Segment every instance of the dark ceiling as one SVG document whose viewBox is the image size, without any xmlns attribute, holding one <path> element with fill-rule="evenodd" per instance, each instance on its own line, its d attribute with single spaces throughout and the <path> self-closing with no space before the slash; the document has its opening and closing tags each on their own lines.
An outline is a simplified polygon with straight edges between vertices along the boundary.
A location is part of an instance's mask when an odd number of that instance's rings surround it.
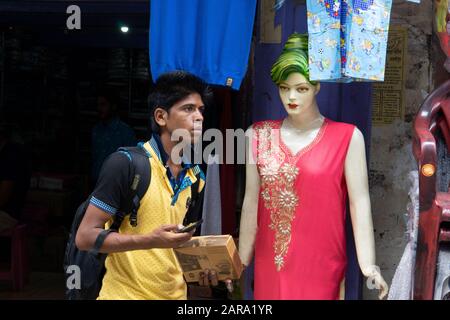
<svg viewBox="0 0 450 320">
<path fill-rule="evenodd" d="M 148 48 L 148 34 L 150 10 L 149 0 L 130 0 L 126 1 L 106 0 L 96 0 L 92 1 L 82 0 L 61 1 L 53 0 L 16 1 L 0 1 L 0 26 L 1 30 L 22 29 L 32 31 L 36 41 L 42 45 L 75 46 L 127 47 Z M 67 30 L 66 21 L 70 15 L 65 12 L 70 5 L 79 5 L 81 13 L 81 30 Z M 125 34 L 119 31 L 121 25 L 129 26 L 129 32 Z"/>
</svg>

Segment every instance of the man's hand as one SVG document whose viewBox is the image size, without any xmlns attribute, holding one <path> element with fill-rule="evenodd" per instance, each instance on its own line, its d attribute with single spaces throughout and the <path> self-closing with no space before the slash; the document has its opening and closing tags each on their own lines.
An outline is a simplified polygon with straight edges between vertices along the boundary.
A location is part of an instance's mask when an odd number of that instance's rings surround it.
<svg viewBox="0 0 450 320">
<path fill-rule="evenodd" d="M 146 235 L 148 244 L 149 242 L 149 247 L 154 248 L 176 248 L 178 247 L 187 241 L 190 240 L 195 230 L 191 231 L 192 232 L 176 233 L 179 228 L 179 226 L 175 224 L 169 225 L 163 225 L 156 229 L 151 232 L 150 234 Z"/>
<path fill-rule="evenodd" d="M 200 286 L 216 286 L 220 283 L 219 282 L 216 271 L 215 270 L 211 270 L 205 269 L 204 271 L 200 273 L 200 277 L 199 282 Z M 232 293 L 234 289 L 232 280 L 231 279 L 228 279 L 224 280 L 226 286 L 229 292 Z"/>
<path fill-rule="evenodd" d="M 200 286 L 217 286 L 218 284 L 218 279 L 217 274 L 215 270 L 211 270 L 205 269 L 204 271 L 200 273 L 200 277 L 199 282 Z"/>
</svg>

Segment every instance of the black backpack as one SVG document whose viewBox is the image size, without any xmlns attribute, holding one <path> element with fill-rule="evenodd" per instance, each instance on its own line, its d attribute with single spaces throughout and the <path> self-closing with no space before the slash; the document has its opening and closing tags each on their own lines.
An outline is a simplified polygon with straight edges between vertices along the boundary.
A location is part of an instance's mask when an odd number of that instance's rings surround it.
<svg viewBox="0 0 450 320">
<path fill-rule="evenodd" d="M 97 298 L 101 288 L 103 277 L 106 271 L 104 265 L 107 254 L 103 253 L 98 253 L 107 235 L 111 232 L 118 232 L 121 224 L 126 215 L 130 215 L 129 221 L 132 226 L 136 226 L 138 222 L 137 212 L 140 205 L 140 200 L 144 195 L 150 185 L 151 175 L 151 167 L 149 163 L 147 151 L 140 147 L 127 147 L 125 148 L 119 148 L 117 152 L 126 153 L 129 157 L 132 164 L 129 185 L 129 192 L 117 213 L 115 214 L 113 222 L 110 228 L 101 232 L 95 241 L 94 248 L 89 251 L 82 251 L 77 248 L 75 242 L 76 234 L 79 226 L 84 216 L 90 201 L 91 196 L 78 207 L 74 218 L 65 252 L 64 263 L 64 269 L 66 281 L 66 299 L 71 300 L 93 300 Z M 201 205 L 204 192 L 198 193 L 200 177 L 197 175 L 197 181 L 191 187 L 192 194 L 190 204 L 183 223 L 185 225 L 201 218 Z M 199 229 L 195 234 L 199 234 Z"/>
</svg>

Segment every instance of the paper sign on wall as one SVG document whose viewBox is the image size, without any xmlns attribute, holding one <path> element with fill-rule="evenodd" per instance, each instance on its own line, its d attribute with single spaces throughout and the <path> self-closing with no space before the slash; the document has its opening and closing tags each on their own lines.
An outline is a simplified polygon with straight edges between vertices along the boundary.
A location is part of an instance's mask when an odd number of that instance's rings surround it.
<svg viewBox="0 0 450 320">
<path fill-rule="evenodd" d="M 390 124 L 396 119 L 404 119 L 405 104 L 404 99 L 406 45 L 407 41 L 407 28 L 398 26 L 391 26 L 389 33 L 387 52 L 385 77 L 384 82 L 379 82 L 373 83 L 372 104 L 372 121 L 373 125 L 383 125 Z"/>
</svg>

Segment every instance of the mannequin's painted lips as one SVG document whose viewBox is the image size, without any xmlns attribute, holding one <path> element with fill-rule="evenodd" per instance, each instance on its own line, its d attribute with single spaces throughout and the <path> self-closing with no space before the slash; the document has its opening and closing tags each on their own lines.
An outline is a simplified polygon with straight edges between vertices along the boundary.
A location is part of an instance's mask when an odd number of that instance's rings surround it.
<svg viewBox="0 0 450 320">
<path fill-rule="evenodd" d="M 298 105 L 294 104 L 288 104 L 288 105 L 290 109 L 294 109 L 298 107 Z"/>
</svg>

